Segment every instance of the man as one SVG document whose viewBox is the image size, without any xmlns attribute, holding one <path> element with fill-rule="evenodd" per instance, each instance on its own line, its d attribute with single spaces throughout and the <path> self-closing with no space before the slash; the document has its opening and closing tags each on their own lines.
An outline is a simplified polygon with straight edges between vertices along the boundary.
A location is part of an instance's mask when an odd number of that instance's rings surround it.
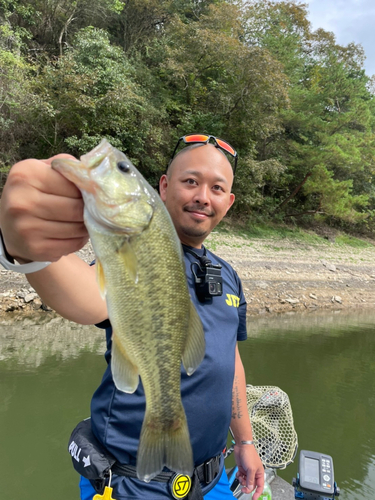
<svg viewBox="0 0 375 500">
<path fill-rule="evenodd" d="M 212 138 L 216 145 L 207 141 L 181 150 L 160 180 L 160 195 L 170 214 L 184 249 L 189 290 L 203 323 L 206 339 L 206 356 L 196 373 L 189 377 L 182 373 L 181 393 L 187 416 L 196 466 L 211 463 L 211 459 L 220 457 L 229 423 L 235 438 L 235 458 L 239 469 L 238 477 L 246 494 L 257 488 L 252 499 L 257 500 L 263 489 L 263 467 L 252 442 L 251 426 L 246 406 L 246 389 L 245 376 L 236 341 L 246 338 L 245 316 L 246 307 L 239 278 L 229 265 L 206 250 L 202 242 L 225 215 L 234 202 L 234 196 L 231 192 L 234 171 L 216 139 Z M 26 277 L 44 301 L 66 318 L 82 324 L 101 324 L 107 329 L 107 360 L 110 361 L 111 334 L 106 305 L 100 296 L 93 267 L 89 267 L 73 253 L 86 243 L 88 236 L 83 221 L 83 205 L 80 193 L 75 186 L 49 167 L 52 159 L 43 161 L 27 160 L 16 164 L 11 170 L 3 193 L 0 215 L 0 223 L 7 252 L 21 264 L 30 261 L 50 261 L 54 263 Z M 134 465 L 144 406 L 142 386 L 132 395 L 115 393 L 109 366 L 100 386 L 94 395 L 92 403 L 92 425 L 95 436 L 115 457 L 119 463 Z M 223 296 L 199 301 L 195 294 L 191 265 L 205 255 L 223 268 Z M 155 481 L 146 484 L 135 478 L 117 475 L 113 477 L 114 496 L 117 500 L 170 498 L 167 484 Z M 217 477 L 208 485 L 202 484 L 205 499 L 232 498 L 221 467 Z M 81 499 L 90 500 L 95 493 L 88 481 L 81 479 Z"/>
</svg>

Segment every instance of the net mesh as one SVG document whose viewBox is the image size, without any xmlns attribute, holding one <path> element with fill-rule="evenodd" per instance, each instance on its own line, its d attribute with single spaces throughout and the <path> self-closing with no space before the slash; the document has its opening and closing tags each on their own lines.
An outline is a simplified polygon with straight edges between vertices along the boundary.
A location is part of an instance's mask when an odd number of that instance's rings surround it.
<svg viewBox="0 0 375 500">
<path fill-rule="evenodd" d="M 294 460 L 298 446 L 298 440 L 294 425 L 292 411 L 288 395 L 278 387 L 272 386 L 257 386 L 247 385 L 247 406 L 252 426 L 254 443 L 264 466 L 271 468 L 284 468 Z"/>
</svg>

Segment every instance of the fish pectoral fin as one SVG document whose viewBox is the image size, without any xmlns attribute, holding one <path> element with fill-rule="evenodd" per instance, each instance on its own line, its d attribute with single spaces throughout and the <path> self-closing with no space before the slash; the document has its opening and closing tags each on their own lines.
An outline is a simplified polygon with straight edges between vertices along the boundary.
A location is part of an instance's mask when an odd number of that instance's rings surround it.
<svg viewBox="0 0 375 500">
<path fill-rule="evenodd" d="M 190 306 L 189 325 L 187 339 L 184 351 L 182 357 L 182 361 L 187 374 L 190 375 L 194 372 L 204 358 L 205 352 L 205 340 L 203 327 L 201 321 L 193 303 L 190 300 Z"/>
<path fill-rule="evenodd" d="M 112 335 L 112 352 L 111 365 L 112 375 L 116 388 L 127 393 L 134 393 L 138 386 L 139 382 L 139 376 L 138 369 L 129 358 L 120 340 L 114 332 Z"/>
<path fill-rule="evenodd" d="M 131 278 L 135 284 L 138 282 L 137 263 L 137 259 L 133 248 L 130 240 L 127 238 L 118 251 L 119 256 L 123 259 L 124 264 Z"/>
<path fill-rule="evenodd" d="M 104 271 L 101 263 L 97 258 L 95 263 L 97 280 L 101 297 L 104 299 L 106 294 L 106 287 Z"/>
</svg>

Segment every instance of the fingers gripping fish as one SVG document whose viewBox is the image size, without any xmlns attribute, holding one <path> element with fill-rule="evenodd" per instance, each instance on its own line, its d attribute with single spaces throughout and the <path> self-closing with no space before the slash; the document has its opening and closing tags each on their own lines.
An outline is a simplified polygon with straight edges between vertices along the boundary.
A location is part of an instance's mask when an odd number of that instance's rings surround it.
<svg viewBox="0 0 375 500">
<path fill-rule="evenodd" d="M 135 392 L 141 376 L 146 398 L 146 408 L 137 457 L 137 474 L 140 479 L 150 482 L 165 466 L 174 471 L 192 475 L 193 459 L 186 418 L 180 395 L 180 377 L 181 359 L 187 373 L 191 375 L 203 359 L 205 350 L 204 333 L 200 319 L 190 299 L 187 286 L 181 245 L 171 219 L 163 203 L 156 192 L 122 153 L 103 140 L 97 147 L 77 161 L 58 158 L 52 162 L 52 167 L 78 186 L 82 193 L 85 205 L 84 218 L 96 256 L 97 275 L 100 289 L 106 299 L 109 317 L 113 328 L 111 366 L 113 379 L 117 389 L 130 393 Z"/>
</svg>

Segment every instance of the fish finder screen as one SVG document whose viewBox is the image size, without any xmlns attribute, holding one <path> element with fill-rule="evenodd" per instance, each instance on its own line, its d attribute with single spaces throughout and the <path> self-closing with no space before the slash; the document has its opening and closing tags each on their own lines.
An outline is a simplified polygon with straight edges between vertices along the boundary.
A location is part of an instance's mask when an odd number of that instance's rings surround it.
<svg viewBox="0 0 375 500">
<path fill-rule="evenodd" d="M 319 484 L 319 460 L 305 457 L 305 480 L 310 483 Z"/>
</svg>

